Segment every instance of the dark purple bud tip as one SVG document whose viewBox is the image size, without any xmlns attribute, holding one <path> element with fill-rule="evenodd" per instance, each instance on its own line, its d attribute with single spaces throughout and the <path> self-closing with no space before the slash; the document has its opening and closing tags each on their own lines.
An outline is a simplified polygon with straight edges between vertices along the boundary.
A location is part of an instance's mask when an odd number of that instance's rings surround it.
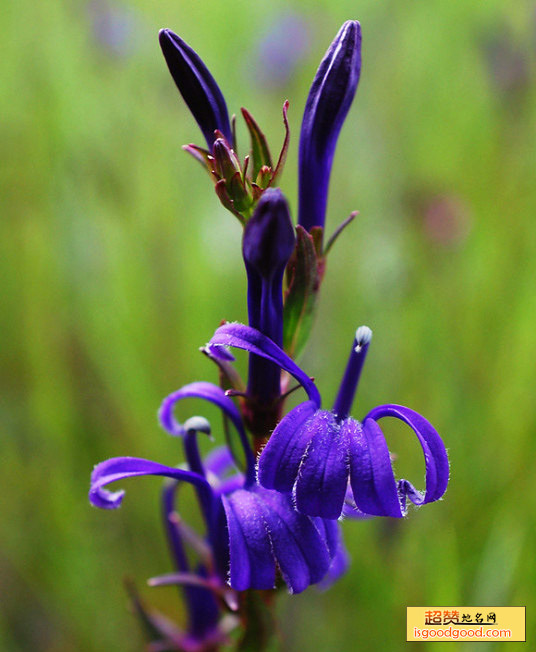
<svg viewBox="0 0 536 652">
<path fill-rule="evenodd" d="M 294 248 L 295 236 L 288 205 L 283 193 L 278 189 L 267 189 L 263 194 L 257 205 L 254 213 L 246 227 L 243 240 L 243 254 L 246 266 L 253 268 L 261 277 L 270 278 L 275 274 L 282 271 L 286 265 Z"/>
<path fill-rule="evenodd" d="M 342 26 L 328 50 L 319 67 L 310 90 L 303 117 L 299 149 L 299 223 L 309 231 L 313 226 L 324 226 L 329 180 L 334 153 L 339 134 L 355 94 L 359 80 L 361 67 L 361 28 L 358 21 L 347 21 Z"/>
<path fill-rule="evenodd" d="M 197 53 L 170 29 L 162 29 L 159 33 L 159 42 L 168 67 L 177 87 L 204 135 L 210 150 L 214 141 L 214 133 L 217 129 L 222 132 L 229 142 L 233 143 L 232 132 L 225 100 L 215 80 Z"/>
</svg>

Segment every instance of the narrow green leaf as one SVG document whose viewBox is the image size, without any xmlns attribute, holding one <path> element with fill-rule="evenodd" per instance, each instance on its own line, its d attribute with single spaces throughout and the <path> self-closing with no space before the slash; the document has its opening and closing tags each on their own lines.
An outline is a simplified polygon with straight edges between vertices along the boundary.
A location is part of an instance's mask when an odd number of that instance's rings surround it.
<svg viewBox="0 0 536 652">
<path fill-rule="evenodd" d="M 285 295 L 284 314 L 284 349 L 293 358 L 298 356 L 310 335 L 316 298 L 322 277 L 322 259 L 318 259 L 314 237 L 299 225 L 296 227 L 297 239 L 295 250 L 287 266 L 287 274 L 288 288 Z"/>
<path fill-rule="evenodd" d="M 243 107 L 241 111 L 247 126 L 250 133 L 251 141 L 252 171 L 252 179 L 256 179 L 259 172 L 262 166 L 267 166 L 272 168 L 272 162 L 270 152 L 264 135 L 256 122 L 248 111 Z"/>
</svg>

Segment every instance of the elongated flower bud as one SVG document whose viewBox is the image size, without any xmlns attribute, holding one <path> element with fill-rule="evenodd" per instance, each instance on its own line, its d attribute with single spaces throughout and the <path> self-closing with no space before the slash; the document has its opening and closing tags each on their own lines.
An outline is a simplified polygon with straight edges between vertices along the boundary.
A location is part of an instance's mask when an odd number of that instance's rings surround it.
<svg viewBox="0 0 536 652">
<path fill-rule="evenodd" d="M 170 29 L 162 29 L 159 34 L 159 41 L 170 72 L 182 96 L 199 126 L 206 140 L 209 150 L 211 150 L 215 138 L 214 134 L 215 130 L 220 130 L 229 142 L 233 142 L 227 107 L 223 96 L 215 80 L 197 53 Z"/>
<path fill-rule="evenodd" d="M 282 283 L 284 270 L 294 248 L 295 237 L 287 202 L 280 189 L 267 189 L 261 198 L 254 213 L 246 227 L 243 240 L 243 253 L 248 279 L 248 307 L 249 323 L 275 342 L 278 346 L 282 346 L 283 334 L 283 308 Z M 264 404 L 274 400 L 280 393 L 279 381 L 280 372 L 277 366 L 252 354 L 250 360 L 250 367 L 248 393 Z"/>
<path fill-rule="evenodd" d="M 310 90 L 303 117 L 299 148 L 299 210 L 298 223 L 309 231 L 315 226 L 324 227 L 330 173 L 337 140 L 342 126 L 354 97 L 359 80 L 361 67 L 361 28 L 358 21 L 347 21 L 343 25 L 328 50 L 319 67 Z"/>
</svg>

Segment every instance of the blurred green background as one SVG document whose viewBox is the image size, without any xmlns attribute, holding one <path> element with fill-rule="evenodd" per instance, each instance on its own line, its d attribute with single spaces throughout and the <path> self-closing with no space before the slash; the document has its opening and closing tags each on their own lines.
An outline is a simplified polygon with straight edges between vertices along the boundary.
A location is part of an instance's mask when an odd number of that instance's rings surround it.
<svg viewBox="0 0 536 652">
<path fill-rule="evenodd" d="M 330 402 L 334 396 L 355 327 L 366 322 L 376 333 L 354 411 L 356 418 L 381 402 L 403 403 L 423 413 L 436 425 L 451 452 L 451 483 L 444 501 L 411 512 L 403 522 L 380 520 L 344 524 L 352 569 L 328 594 L 314 591 L 279 600 L 281 651 L 437 650 L 438 644 L 405 644 L 406 605 L 528 605 L 527 646 L 534 647 L 536 418 L 536 272 L 535 103 L 536 4 L 527 0 L 430 0 L 423 2 L 321 0 L 261 3 L 230 1 L 19 0 L 2 4 L 0 79 L 1 206 L 1 405 L 0 648 L 5 651 L 141 650 L 141 640 L 122 587 L 123 577 L 133 577 L 149 601 L 180 621 L 181 607 L 173 588 L 146 589 L 145 578 L 170 570 L 158 512 L 160 482 L 155 478 L 126 483 L 127 496 L 120 512 L 106 513 L 90 508 L 86 494 L 92 465 L 108 457 L 127 453 L 171 464 L 180 461 L 178 442 L 160 431 L 154 414 L 162 398 L 185 382 L 217 378 L 211 363 L 198 353 L 221 319 L 246 320 L 245 281 L 241 264 L 239 223 L 218 204 L 204 172 L 179 146 L 203 139 L 172 84 L 156 40 L 157 28 L 170 26 L 198 50 L 221 85 L 232 113 L 245 105 L 264 128 L 275 150 L 282 141 L 281 104 L 290 99 L 291 150 L 282 184 L 295 213 L 297 146 L 300 121 L 310 81 L 325 50 L 344 19 L 359 18 L 363 29 L 363 72 L 357 97 L 341 136 L 333 172 L 328 233 L 355 208 L 361 213 L 330 255 L 313 337 L 302 361 Z M 397 470 L 422 485 L 422 454 L 410 432 L 387 424 L 389 446 L 398 453 Z M 476 652 L 513 649 L 513 644 L 477 644 Z M 472 649 L 469 644 L 450 643 L 449 651 Z M 240 124 L 239 144 L 245 152 L 246 132 Z M 184 417 L 201 410 L 189 404 Z"/>
</svg>

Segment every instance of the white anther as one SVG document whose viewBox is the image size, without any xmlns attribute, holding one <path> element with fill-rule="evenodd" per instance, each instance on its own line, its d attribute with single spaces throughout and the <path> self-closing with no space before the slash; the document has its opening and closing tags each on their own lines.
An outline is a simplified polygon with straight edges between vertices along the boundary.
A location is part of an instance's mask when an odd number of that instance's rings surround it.
<svg viewBox="0 0 536 652">
<path fill-rule="evenodd" d="M 356 343 L 355 352 L 359 353 L 364 345 L 369 344 L 372 338 L 372 331 L 368 326 L 363 325 L 358 328 L 355 335 Z"/>
</svg>

